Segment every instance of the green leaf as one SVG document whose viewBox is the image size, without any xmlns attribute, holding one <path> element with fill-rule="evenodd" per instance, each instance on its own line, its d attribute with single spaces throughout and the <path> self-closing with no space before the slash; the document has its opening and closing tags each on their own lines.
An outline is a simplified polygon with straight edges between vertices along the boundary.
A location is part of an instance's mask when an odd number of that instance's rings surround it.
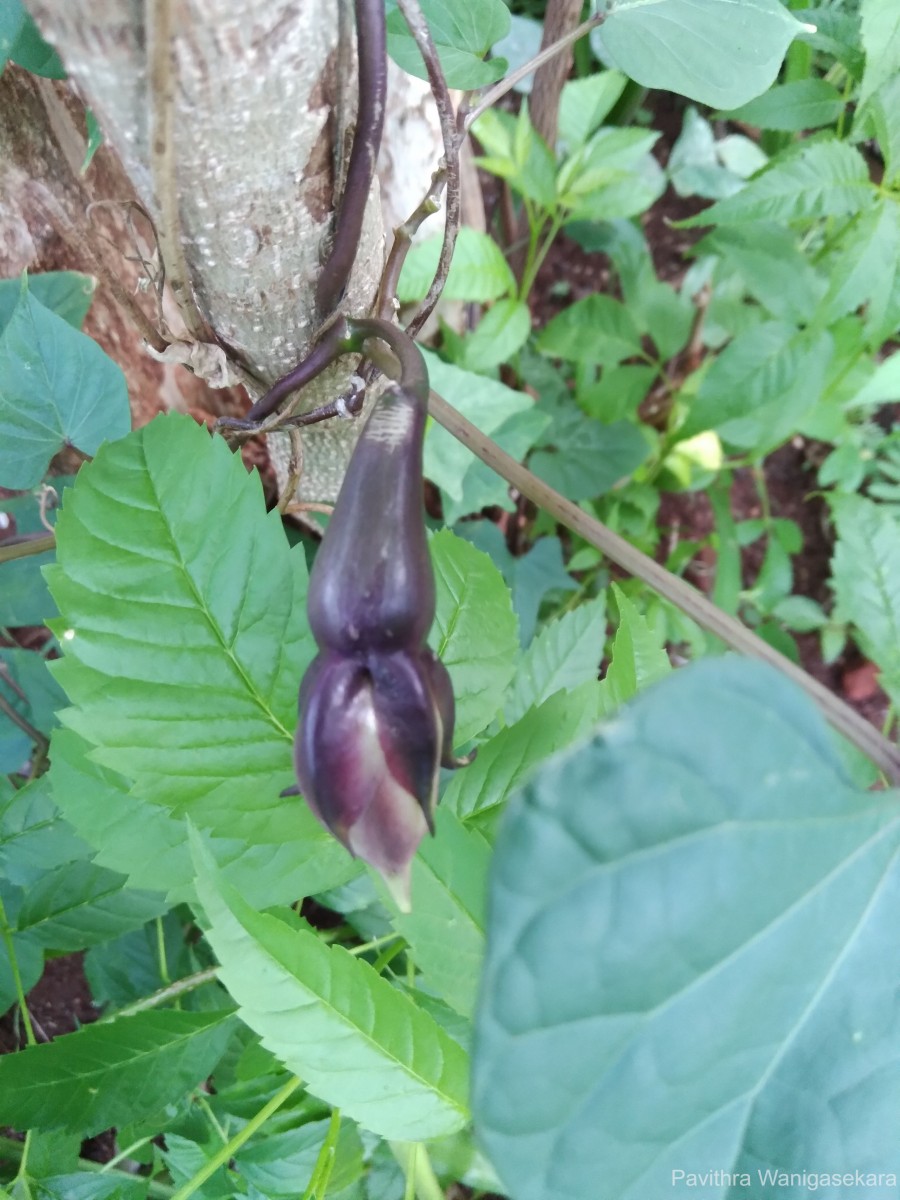
<svg viewBox="0 0 900 1200">
<path fill-rule="evenodd" d="M 843 142 L 824 140 L 810 143 L 756 176 L 737 194 L 719 201 L 695 216 L 678 223 L 682 228 L 719 224 L 733 224 L 760 220 L 786 222 L 833 216 L 848 216 L 866 211 L 873 205 L 876 195 L 865 160 L 857 150 Z"/>
<path fill-rule="evenodd" d="M 126 382 L 120 368 L 91 340 L 24 290 L 0 339 L 0 483 L 9 488 L 29 488 L 39 483 L 53 455 L 67 442 L 89 455 L 95 453 L 104 440 L 123 436 L 131 426 Z"/>
<path fill-rule="evenodd" d="M 474 332 L 465 338 L 463 364 L 468 369 L 476 372 L 489 370 L 512 358 L 525 343 L 531 331 L 531 315 L 527 305 L 517 299 L 499 300 L 485 313 Z"/>
<path fill-rule="evenodd" d="M 27 13 L 20 0 L 7 0 L 0 8 L 0 73 L 9 59 L 25 23 L 29 18 Z"/>
<path fill-rule="evenodd" d="M 620 97 L 627 83 L 627 77 L 618 71 L 605 70 L 581 79 L 570 80 L 564 84 L 560 98 L 559 119 L 559 137 L 570 152 L 587 141 L 608 115 Z"/>
<path fill-rule="evenodd" d="M 757 1167 L 789 1172 L 896 1171 L 897 1037 L 894 961 L 900 953 L 897 908 L 900 818 L 896 794 L 861 793 L 849 784 L 833 739 L 811 702 L 779 673 L 758 663 L 727 658 L 689 666 L 646 693 L 587 745 L 544 766 L 510 807 L 492 867 L 486 965 L 476 1029 L 472 1108 L 483 1145 L 515 1200 L 595 1200 L 600 1177 L 605 1200 L 667 1196 L 683 1172 L 747 1173 L 747 1184 L 711 1181 L 706 1195 L 795 1196 L 796 1185 L 761 1185 Z"/>
<path fill-rule="evenodd" d="M 21 26 L 16 40 L 9 53 L 9 57 L 20 66 L 34 74 L 53 79 L 66 79 L 66 71 L 57 53 L 42 37 L 35 22 L 29 15 Z M 18 6 L 18 0 L 14 0 L 14 8 Z"/>
<path fill-rule="evenodd" d="M 448 86 L 464 90 L 479 88 L 500 78 L 506 70 L 506 61 L 501 58 L 485 62 L 481 61 L 495 43 L 507 35 L 510 25 L 509 12 L 502 0 L 455 0 L 451 5 L 439 0 L 422 0 L 421 6 L 434 42 Z M 399 11 L 391 11 L 387 17 L 388 53 L 403 69 L 421 79 L 428 79 L 425 66 L 407 25 Z"/>
<path fill-rule="evenodd" d="M 505 721 L 514 725 L 529 709 L 540 705 L 559 691 L 571 692 L 587 681 L 597 679 L 606 637 L 606 615 L 605 596 L 601 595 L 554 619 L 540 631 L 520 660 L 504 708 Z"/>
<path fill-rule="evenodd" d="M 516 620 L 512 607 L 510 594 L 499 572 L 488 557 L 445 528 L 431 539 L 430 545 L 437 586 L 437 612 L 429 643 L 449 671 L 456 700 L 455 745 L 463 745 L 487 726 L 497 713 L 514 670 L 519 646 Z"/>
<path fill-rule="evenodd" d="M 865 53 L 865 67 L 858 104 L 863 105 L 881 86 L 900 73 L 900 11 L 891 0 L 862 0 L 860 7 L 862 43 Z"/>
<path fill-rule="evenodd" d="M 185 820 L 130 793 L 127 780 L 90 759 L 90 746 L 70 730 L 56 730 L 52 740 L 49 778 L 54 798 L 68 821 L 95 851 L 98 864 L 127 874 L 130 887 L 164 893 L 169 904 L 193 898 L 194 871 L 187 842 Z M 226 878 L 253 904 L 261 908 L 294 902 L 299 896 L 312 895 L 338 885 L 360 873 L 360 867 L 313 817 L 304 802 L 295 798 L 289 799 L 290 826 L 281 842 L 256 844 L 237 837 L 205 837 Z M 269 836 L 265 822 L 258 829 L 262 838 Z"/>
<path fill-rule="evenodd" d="M 530 455 L 529 467 L 545 482 L 571 500 L 578 501 L 591 499 L 610 491 L 618 482 L 632 474 L 650 454 L 650 444 L 635 422 L 621 420 L 607 426 L 587 417 L 572 403 L 557 407 L 551 428 L 542 436 L 540 447 Z"/>
<path fill-rule="evenodd" d="M 486 303 L 514 293 L 517 284 L 508 263 L 496 241 L 488 235 L 464 226 L 459 232 L 451 265 L 442 294 L 444 299 Z M 443 236 L 438 233 L 413 247 L 406 258 L 398 285 L 398 298 L 404 303 L 420 300 L 425 296 L 437 269 Z"/>
<path fill-rule="evenodd" d="M 43 951 L 34 939 L 28 936 L 12 935 L 12 944 L 22 988 L 26 995 L 39 981 L 43 972 L 44 960 Z M 4 951 L 0 956 L 0 1014 L 5 1013 L 18 1000 L 18 992 L 7 947 L 4 944 Z"/>
<path fill-rule="evenodd" d="M 577 398 L 579 406 L 590 416 L 602 424 L 613 424 L 619 420 L 636 417 L 639 406 L 648 393 L 656 377 L 656 369 L 650 365 L 624 365 L 626 366 L 604 368 L 599 382 L 578 389 Z"/>
<path fill-rule="evenodd" d="M 878 327 L 889 307 L 897 273 L 897 260 L 900 255 L 900 209 L 895 201 L 887 200 L 861 216 L 825 265 L 830 283 L 822 304 L 821 320 L 830 323 L 867 305 L 867 323 Z"/>
<path fill-rule="evenodd" d="M 225 1012 L 200 1013 L 167 1010 L 146 1012 L 107 1023 L 93 1024 L 53 1041 L 0 1057 L 0 1121 L 15 1128 L 62 1129 L 88 1136 L 146 1115 L 177 1099 L 211 1074 L 236 1026 L 232 1014 Z"/>
<path fill-rule="evenodd" d="M 517 117 L 505 111 L 493 109 L 486 111 L 473 126 L 473 134 L 487 152 L 487 156 L 476 159 L 477 164 L 486 170 L 508 181 L 512 188 L 536 203 L 543 210 L 552 210 L 556 201 L 556 160 L 553 153 L 531 124 L 526 106 L 522 106 Z"/>
<path fill-rule="evenodd" d="M 46 662 L 40 653 L 15 647 L 0 647 L 0 693 L 13 709 L 39 731 L 47 734 L 56 723 L 55 712 L 65 705 L 65 696 L 48 671 Z M 4 713 L 0 711 L 0 772 L 7 773 L 18 771 L 34 749 L 33 739 Z"/>
<path fill-rule="evenodd" d="M 652 627 L 619 586 L 613 584 L 612 588 L 618 612 L 619 621 L 612 647 L 611 661 L 604 679 L 604 690 L 613 709 L 636 695 L 639 691 L 669 674 L 671 666 L 664 644 L 664 635 Z"/>
<path fill-rule="evenodd" d="M 119 1171 L 112 1175 L 89 1174 L 84 1172 L 62 1175 L 56 1174 L 38 1181 L 33 1192 L 38 1200 L 146 1200 L 149 1180 L 130 1177 Z M 32 1156 L 29 1152 L 29 1165 Z"/>
<path fill-rule="evenodd" d="M 708 429 L 716 429 L 725 443 L 744 449 L 764 450 L 773 447 L 796 430 L 805 415 L 821 396 L 833 343 L 828 333 L 797 332 L 793 327 L 773 322 L 767 322 L 738 335 L 713 362 L 704 375 L 679 435 L 686 438 Z"/>
<path fill-rule="evenodd" d="M 280 1132 L 264 1130 L 264 1136 L 244 1147 L 235 1155 L 234 1164 L 240 1176 L 266 1197 L 285 1196 L 297 1200 L 309 1183 L 330 1126 L 329 1119 L 304 1123 L 300 1127 Z M 358 1133 L 352 1124 L 345 1122 L 340 1127 L 327 1193 L 321 1194 L 341 1200 L 340 1193 L 363 1174 L 363 1147 Z"/>
<path fill-rule="evenodd" d="M 443 362 L 435 355 L 425 352 L 431 386 L 502 448 L 519 460 L 525 457 L 547 423 L 547 417 L 536 409 L 530 396 L 513 390 L 500 382 Z M 444 521 L 451 525 L 464 516 L 491 505 L 512 509 L 508 484 L 444 429 L 432 421 L 427 428 L 424 451 L 424 474 L 441 489 Z"/>
<path fill-rule="evenodd" d="M 74 952 L 103 942 L 136 928 L 166 911 L 167 905 L 158 893 L 128 889 L 124 875 L 81 859 L 65 864 L 49 872 L 30 886 L 18 914 L 16 925 L 20 932 L 31 934 L 39 944 L 50 951 Z"/>
<path fill-rule="evenodd" d="M 304 1080 L 309 1090 L 372 1132 L 391 1139 L 420 1140 L 453 1132 L 467 1122 L 467 1059 L 462 1049 L 404 995 L 379 976 L 368 964 L 337 946 L 327 946 L 308 928 L 293 928 L 273 916 L 255 913 L 219 876 L 200 844 L 196 848 L 199 894 L 210 925 L 208 937 L 220 963 L 220 976 L 239 1006 L 242 1019 L 262 1038 L 262 1044 Z"/>
<path fill-rule="evenodd" d="M 883 685 L 893 697 L 900 699 L 900 519 L 887 507 L 860 496 L 845 496 L 832 499 L 837 535 L 832 562 L 832 584 L 836 599 L 833 621 L 853 623 L 856 639 L 865 653 L 881 668 Z"/>
<path fill-rule="evenodd" d="M 900 171 L 900 90 L 900 75 L 895 75 L 885 82 L 869 99 L 859 121 L 862 128 L 870 130 L 877 140 L 885 164 L 883 184 L 890 186 L 895 185 Z M 858 130 L 854 122 L 854 136 Z"/>
<path fill-rule="evenodd" d="M 457 1012 L 469 1018 L 473 1014 L 484 951 L 485 910 L 490 847 L 477 830 L 465 828 L 448 808 L 438 807 L 435 817 L 435 838 L 425 838 L 413 863 L 412 887 L 413 911 L 394 915 L 394 925 L 410 945 L 416 965 L 422 972 L 427 986 Z"/>
<path fill-rule="evenodd" d="M 27 279 L 27 290 L 39 303 L 62 318 L 76 329 L 80 329 L 92 301 L 97 282 L 92 276 L 72 271 L 60 271 L 29 275 Z M 7 326 L 21 297 L 23 282 L 19 279 L 0 280 L 0 332 Z"/>
<path fill-rule="evenodd" d="M 72 829 L 61 817 L 51 797 L 46 774 L 17 789 L 0 778 L 0 873 L 13 884 L 27 888 L 48 871 L 88 855 L 89 847 L 78 838 Z"/>
<path fill-rule="evenodd" d="M 900 400 L 900 353 L 895 352 L 881 362 L 862 388 L 853 396 L 848 407 L 854 409 L 865 408 L 876 409 L 886 402 Z"/>
<path fill-rule="evenodd" d="M 94 746 L 93 759 L 133 780 L 135 794 L 172 809 L 225 836 L 273 842 L 294 837 L 297 800 L 279 800 L 279 791 L 292 781 L 291 754 L 298 683 L 314 649 L 304 613 L 307 572 L 302 546 L 290 553 L 278 513 L 266 514 L 258 476 L 247 474 L 238 456 L 186 416 L 168 415 L 103 450 L 67 494 L 57 528 L 58 563 L 46 573 L 62 617 L 55 624 L 66 655 L 54 672 L 76 707 L 66 712 L 66 723 Z"/>
<path fill-rule="evenodd" d="M 833 124 L 843 111 L 845 101 L 840 92 L 824 79 L 809 78 L 776 85 L 741 107 L 719 115 L 731 121 L 737 121 L 763 129 L 790 132 L 799 132 Z"/>
<path fill-rule="evenodd" d="M 0 589 L 0 626 L 13 627 L 43 624 L 58 613 L 42 574 L 42 568 L 55 560 L 55 552 L 51 550 L 43 554 L 29 556 L 3 564 L 3 585 Z M 40 500 L 36 494 L 0 499 L 0 538 L 5 535 L 46 532 L 41 516 Z M 72 477 L 53 476 L 53 487 L 61 496 L 63 488 L 72 482 Z M 43 515 L 51 525 L 55 524 L 57 510 L 49 507 Z"/>
<path fill-rule="evenodd" d="M 677 92 L 711 107 L 734 108 L 766 90 L 776 78 L 784 53 L 802 27 L 777 0 L 695 0 L 608 0 L 606 21 L 594 34 L 618 68 L 645 87 Z"/>
<path fill-rule="evenodd" d="M 516 723 L 505 728 L 481 745 L 473 763 L 454 774 L 442 798 L 442 805 L 464 819 L 496 815 L 510 794 L 519 787 L 536 764 L 570 744 L 589 730 L 597 721 L 605 708 L 600 683 L 591 681 L 570 692 L 558 692 L 538 707 L 531 709 Z"/>
<path fill-rule="evenodd" d="M 796 238 L 789 229 L 773 222 L 759 222 L 745 225 L 721 227 L 703 241 L 701 250 L 708 249 L 722 256 L 729 266 L 736 269 L 746 290 L 778 319 L 789 323 L 804 324 L 810 321 L 827 287 L 826 281 L 809 260 L 797 247 Z"/>
<path fill-rule="evenodd" d="M 739 135 L 730 135 L 717 139 L 711 125 L 693 106 L 689 106 L 684 115 L 682 130 L 669 155 L 667 170 L 678 195 L 697 195 L 712 199 L 721 199 L 741 190 L 744 180 L 767 164 L 767 156 L 755 143 Z"/>
<path fill-rule="evenodd" d="M 571 362 L 615 366 L 624 359 L 642 354 L 640 332 L 625 306 L 613 297 L 593 293 L 584 299 L 575 302 L 552 319 L 538 337 L 536 346 L 542 353 Z"/>
</svg>

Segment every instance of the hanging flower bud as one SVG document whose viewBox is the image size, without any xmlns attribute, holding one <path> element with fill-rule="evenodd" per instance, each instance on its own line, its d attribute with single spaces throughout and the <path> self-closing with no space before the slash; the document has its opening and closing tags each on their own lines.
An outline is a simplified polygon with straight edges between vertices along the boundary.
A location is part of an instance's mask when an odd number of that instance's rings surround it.
<svg viewBox="0 0 900 1200">
<path fill-rule="evenodd" d="M 435 586 L 425 531 L 422 500 L 422 454 L 428 386 L 421 357 L 409 342 L 414 357 L 400 387 L 390 388 L 378 402 L 359 439 L 312 572 L 308 601 L 309 622 L 320 652 L 306 673 L 299 693 L 300 720 L 295 745 L 295 764 L 300 789 L 317 818 L 353 853 L 380 871 L 402 909 L 410 906 L 410 863 L 423 836 L 432 829 L 440 765 L 460 765 L 452 756 L 454 701 L 448 673 L 425 643 L 435 614 Z"/>
</svg>

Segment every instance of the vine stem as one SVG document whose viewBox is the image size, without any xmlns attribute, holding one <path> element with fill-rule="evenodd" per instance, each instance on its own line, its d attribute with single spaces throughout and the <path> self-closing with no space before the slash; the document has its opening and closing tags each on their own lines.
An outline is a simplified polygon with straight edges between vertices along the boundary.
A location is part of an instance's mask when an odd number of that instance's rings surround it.
<svg viewBox="0 0 900 1200">
<path fill-rule="evenodd" d="M 227 1165 L 236 1153 L 290 1097 L 301 1085 L 301 1079 L 292 1077 L 259 1112 L 252 1117 L 211 1159 L 200 1168 L 191 1179 L 173 1194 L 172 1200 L 188 1200 L 219 1168 Z"/>
<path fill-rule="evenodd" d="M 0 564 L 29 556 L 41 554 L 53 549 L 56 543 L 54 534 L 36 536 L 26 535 L 20 539 L 15 539 L 0 543 Z"/>
<path fill-rule="evenodd" d="M 630 574 L 641 579 L 700 625 L 737 651 L 768 663 L 794 682 L 814 700 L 832 726 L 872 760 L 892 783 L 900 784 L 900 750 L 830 690 L 688 584 L 670 572 L 547 485 L 493 442 L 436 393 L 430 392 L 429 413 L 472 452 L 538 506 L 581 537 Z"/>
<path fill-rule="evenodd" d="M 178 980 L 135 1002 L 101 1018 L 97 1023 L 110 1023 L 124 1017 L 128 1017 L 153 1009 L 169 1002 L 209 982 L 216 982 L 218 976 L 216 968 L 207 968 Z"/>
</svg>

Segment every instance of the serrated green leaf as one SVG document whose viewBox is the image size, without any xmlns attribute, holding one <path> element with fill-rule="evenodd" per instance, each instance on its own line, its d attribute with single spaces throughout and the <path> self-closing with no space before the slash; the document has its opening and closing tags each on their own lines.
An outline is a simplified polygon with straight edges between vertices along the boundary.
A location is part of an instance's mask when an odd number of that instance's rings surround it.
<svg viewBox="0 0 900 1200">
<path fill-rule="evenodd" d="M 887 402 L 900 400 L 900 353 L 895 352 L 882 361 L 861 389 L 857 391 L 850 401 L 848 407 L 853 409 L 862 408 L 876 408 Z"/>
<path fill-rule="evenodd" d="M 513 791 L 520 786 L 537 763 L 569 745 L 593 726 L 605 710 L 601 685 L 597 682 L 588 682 L 571 692 L 558 692 L 538 707 L 530 710 L 516 723 L 505 728 L 481 745 L 476 759 L 468 767 L 455 773 L 442 798 L 442 806 L 454 812 L 462 819 L 484 816 L 495 817 Z"/>
<path fill-rule="evenodd" d="M 499 299 L 515 291 L 515 279 L 507 261 L 495 240 L 488 235 L 464 226 L 459 232 L 450 269 L 442 294 L 443 299 L 485 303 Z M 423 299 L 437 270 L 443 235 L 438 234 L 425 240 L 413 247 L 407 256 L 398 285 L 398 298 L 404 303 Z"/>
<path fill-rule="evenodd" d="M 58 1039 L 0 1058 L 0 1121 L 17 1129 L 35 1128 L 45 1130 L 60 1128 L 87 1136 L 148 1114 L 181 1097 L 184 1091 L 205 1079 L 217 1064 L 236 1025 L 230 1012 L 198 1013 L 167 1010 L 146 1012 L 112 1022 L 90 1025 Z"/>
<path fill-rule="evenodd" d="M 891 0 L 862 0 L 860 7 L 862 44 L 865 51 L 865 66 L 860 93 L 859 102 L 862 106 L 881 86 L 900 72 L 900 11 Z"/>
<path fill-rule="evenodd" d="M 310 929 L 292 928 L 275 917 L 254 912 L 218 875 L 206 852 L 195 842 L 198 891 L 210 925 L 208 937 L 220 963 L 220 976 L 239 1006 L 242 1019 L 261 1037 L 263 1045 L 306 1082 L 309 1090 L 371 1131 L 392 1139 L 418 1140 L 453 1132 L 467 1122 L 467 1059 L 460 1047 L 406 997 L 374 972 L 370 965 L 337 946 L 326 946 Z"/>
<path fill-rule="evenodd" d="M 810 143 L 785 159 L 774 164 L 748 182 L 740 192 L 717 202 L 696 216 L 679 223 L 683 227 L 741 223 L 749 221 L 772 221 L 787 222 L 833 216 L 849 216 L 872 208 L 876 194 L 869 178 L 868 166 L 859 151 L 844 142 L 825 140 Z"/>
<path fill-rule="evenodd" d="M 721 115 L 732 121 L 742 122 L 762 129 L 789 132 L 797 132 L 814 129 L 834 123 L 843 111 L 845 100 L 839 91 L 824 79 L 809 78 L 776 85 L 741 107 Z"/>
<path fill-rule="evenodd" d="M 602 595 L 554 619 L 539 632 L 519 661 L 504 707 L 505 720 L 511 725 L 520 720 L 530 708 L 538 707 L 558 691 L 570 692 L 589 681 L 597 679 L 606 636 L 606 598 Z"/>
<path fill-rule="evenodd" d="M 22 988 L 26 995 L 37 983 L 42 976 L 44 962 L 43 951 L 34 938 L 26 935 L 12 935 L 12 944 Z M 0 955 L 0 1013 L 5 1013 L 18 1000 L 18 991 L 7 947 Z"/>
<path fill-rule="evenodd" d="M 54 800 L 73 827 L 95 851 L 98 864 L 127 874 L 130 887 L 164 893 L 168 904 L 193 899 L 194 871 L 187 842 L 185 820 L 129 792 L 128 780 L 89 759 L 90 745 L 69 729 L 55 731 L 51 751 L 52 765 L 48 776 Z M 283 840 L 273 844 L 204 835 L 226 878 L 249 902 L 261 908 L 294 902 L 300 896 L 316 894 L 358 875 L 361 869 L 312 816 L 304 802 L 292 797 L 290 830 Z M 259 832 L 267 837 L 265 824 Z"/>
<path fill-rule="evenodd" d="M 62 1175 L 56 1174 L 38 1181 L 32 1191 L 38 1200 L 143 1200 L 147 1195 L 148 1179 L 130 1178 L 119 1170 L 114 1176 L 108 1175 L 90 1174 L 83 1172 Z"/>
<path fill-rule="evenodd" d="M 147 921 L 166 912 L 167 905 L 158 893 L 127 888 L 125 876 L 83 859 L 59 866 L 30 885 L 15 922 L 19 932 L 28 933 L 47 950 L 73 952 L 109 940 L 129 930 L 139 928 Z"/>
<path fill-rule="evenodd" d="M 832 560 L 832 585 L 836 599 L 833 621 L 852 623 L 857 640 L 866 654 L 882 669 L 882 684 L 900 699 L 900 519 L 888 508 L 861 496 L 838 496 L 831 501 L 838 536 Z"/>
<path fill-rule="evenodd" d="M 67 494 L 57 527 L 57 564 L 46 571 L 61 617 L 56 624 L 66 657 L 53 668 L 75 707 L 66 712 L 65 722 L 94 746 L 93 759 L 134 781 L 134 794 L 191 816 L 195 823 L 222 835 L 257 842 L 289 841 L 295 834 L 297 800 L 279 800 L 279 791 L 292 782 L 291 749 L 298 683 L 314 649 L 304 612 L 307 572 L 302 547 L 290 553 L 278 513 L 266 514 L 258 476 L 247 474 L 239 458 L 185 415 L 168 415 L 103 450 Z"/>
<path fill-rule="evenodd" d="M 623 72 L 646 87 L 674 91 L 711 107 L 734 108 L 765 91 L 773 83 L 788 45 L 802 28 L 778 0 L 689 0 L 608 0 L 606 21 L 593 35 Z"/>
<path fill-rule="evenodd" d="M 12 883 L 26 888 L 47 871 L 89 854 L 89 847 L 77 837 L 73 830 L 61 817 L 51 797 L 46 774 L 16 790 L 4 779 L 0 779 L 0 873 Z"/>
<path fill-rule="evenodd" d="M 488 557 L 445 528 L 432 538 L 430 545 L 437 586 L 437 611 L 429 642 L 450 673 L 456 702 L 455 745 L 463 745 L 487 726 L 497 713 L 514 670 L 519 647 L 516 619 L 512 607 L 510 594 L 499 572 Z"/>
<path fill-rule="evenodd" d="M 898 1101 L 896 996 L 897 920 L 900 819 L 896 795 L 863 793 L 850 786 L 831 735 L 808 699 L 770 667 L 735 659 L 704 662 L 678 672 L 644 695 L 586 746 L 541 768 L 509 810 L 492 868 L 487 960 L 478 1017 L 472 1093 L 476 1126 L 493 1163 L 516 1200 L 595 1200 L 600 1177 L 605 1200 L 636 1200 L 669 1194 L 675 1171 L 728 1173 L 703 1190 L 725 1200 L 735 1173 L 751 1176 L 746 1192 L 785 1199 L 798 1193 L 789 1182 L 762 1186 L 756 1168 L 773 1164 L 785 1172 L 897 1171 L 893 1117 Z"/>
<path fill-rule="evenodd" d="M 821 319 L 829 324 L 866 304 L 867 324 L 879 325 L 888 309 L 897 273 L 897 261 L 900 254 L 900 211 L 896 202 L 887 199 L 862 216 L 825 264 L 829 281 L 828 289 L 822 303 Z"/>
<path fill-rule="evenodd" d="M 435 815 L 435 837 L 424 840 L 413 863 L 412 884 L 413 907 L 411 913 L 396 913 L 393 924 L 410 945 L 416 965 L 422 972 L 427 986 L 461 1015 L 472 1017 L 484 952 L 485 911 L 490 850 L 488 844 L 476 830 L 465 828 L 449 808 L 439 807 Z"/>
<path fill-rule="evenodd" d="M 727 264 L 737 270 L 747 291 L 778 319 L 787 323 L 804 324 L 809 322 L 827 288 L 827 282 L 806 256 L 798 250 L 795 237 L 790 230 L 773 222 L 761 222 L 744 225 L 720 227 L 702 243 L 701 250 L 708 249 L 722 256 Z"/>
<path fill-rule="evenodd" d="M 613 708 L 629 700 L 645 687 L 666 676 L 672 669 L 665 649 L 664 636 L 652 627 L 634 604 L 616 584 L 612 586 L 618 612 L 619 622 L 613 642 L 610 664 L 603 681 L 604 689 Z"/>
<path fill-rule="evenodd" d="M 452 5 L 436 0 L 422 0 L 421 6 L 438 53 L 447 83 L 450 87 L 466 90 L 482 87 L 500 78 L 506 71 L 505 59 L 482 60 L 493 45 L 507 34 L 510 23 L 509 12 L 501 0 L 456 0 Z M 428 79 L 423 61 L 405 21 L 399 12 L 393 10 L 387 17 L 387 44 L 390 55 L 400 67 L 419 78 Z"/>
<path fill-rule="evenodd" d="M 708 429 L 715 429 L 724 442 L 737 447 L 759 451 L 773 447 L 796 430 L 803 418 L 821 396 L 833 344 L 829 333 L 797 332 L 793 326 L 767 321 L 738 335 L 713 362 L 703 377 L 679 434 L 687 438 Z"/>
<path fill-rule="evenodd" d="M 287 1197 L 298 1200 L 309 1183 L 330 1126 L 330 1120 L 305 1122 L 297 1128 L 280 1132 L 272 1131 L 240 1150 L 235 1156 L 234 1162 L 239 1175 L 266 1197 Z M 363 1174 L 363 1147 L 358 1133 L 352 1124 L 343 1122 L 339 1132 L 327 1194 L 341 1200 L 340 1193 Z"/>
<path fill-rule="evenodd" d="M 67 442 L 90 456 L 106 440 L 124 436 L 131 424 L 126 383 L 121 370 L 95 343 L 24 290 L 0 338 L 0 484 L 12 489 L 30 488 L 40 482 L 53 455 Z"/>
<path fill-rule="evenodd" d="M 566 361 L 614 366 L 623 360 L 641 354 L 641 337 L 633 319 L 623 304 L 611 296 L 594 294 L 569 306 L 551 320 L 537 338 L 537 347 L 540 352 Z"/>
<path fill-rule="evenodd" d="M 57 314 L 76 329 L 80 329 L 91 303 L 96 286 L 96 280 L 90 275 L 72 271 L 60 271 L 28 275 L 27 287 L 30 294 L 46 308 Z M 22 284 L 20 279 L 0 280 L 0 332 L 7 326 L 21 297 Z"/>
</svg>

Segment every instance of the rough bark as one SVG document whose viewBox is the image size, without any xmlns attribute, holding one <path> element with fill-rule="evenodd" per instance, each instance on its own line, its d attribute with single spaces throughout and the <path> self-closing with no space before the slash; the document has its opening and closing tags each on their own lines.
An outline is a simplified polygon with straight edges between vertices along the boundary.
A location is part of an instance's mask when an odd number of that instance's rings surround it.
<svg viewBox="0 0 900 1200">
<path fill-rule="evenodd" d="M 323 315 L 314 311 L 314 281 L 326 249 L 354 112 L 353 23 L 344 4 L 329 0 L 34 0 L 28 5 L 47 38 L 56 45 L 81 96 L 92 109 L 161 236 L 169 276 L 178 275 L 177 250 L 168 236 L 175 228 L 200 316 L 228 357 L 265 385 L 281 374 L 303 354 Z M 356 425 L 332 423 L 308 432 L 301 496 L 321 500 L 335 497 L 356 432 Z M 359 253 L 343 307 L 356 315 L 369 311 L 383 260 L 383 242 L 377 195 L 372 190 Z M 352 363 L 311 386 L 302 407 L 313 407 L 334 394 Z M 50 174 L 41 184 L 52 196 L 54 164 L 48 164 Z M 184 346 L 169 353 L 184 358 Z"/>
</svg>

